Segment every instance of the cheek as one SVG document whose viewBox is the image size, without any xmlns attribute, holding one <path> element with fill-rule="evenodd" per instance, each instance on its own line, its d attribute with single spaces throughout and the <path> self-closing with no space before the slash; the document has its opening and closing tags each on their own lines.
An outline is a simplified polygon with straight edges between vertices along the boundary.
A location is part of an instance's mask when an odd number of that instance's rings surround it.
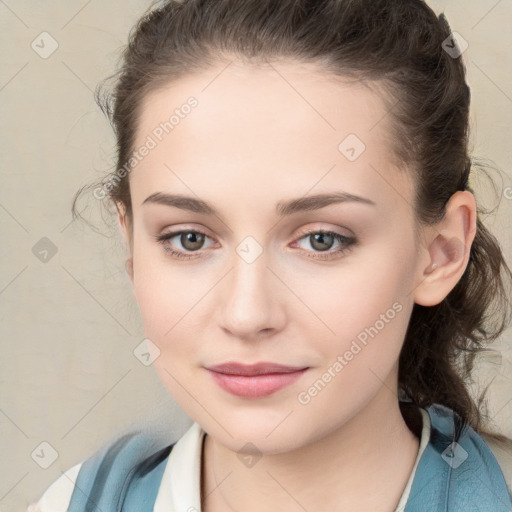
<svg viewBox="0 0 512 512">
<path fill-rule="evenodd" d="M 316 281 L 316 295 L 313 283 L 309 284 L 303 296 L 312 311 L 317 313 L 323 324 L 311 315 L 311 321 L 303 321 L 303 327 L 309 339 L 318 341 L 315 346 L 322 355 L 324 363 L 315 376 L 330 382 L 330 389 L 319 402 L 328 401 L 327 395 L 343 402 L 345 389 L 358 389 L 363 395 L 383 384 L 378 380 L 387 376 L 398 359 L 412 309 L 413 303 L 411 291 L 413 287 L 414 249 L 411 245 L 401 245 L 398 250 L 392 243 L 379 245 L 378 257 L 371 255 L 360 256 L 353 264 L 341 267 L 338 275 L 330 275 L 328 279 Z M 318 293 L 318 285 L 324 283 L 324 293 Z M 325 375 L 329 371 L 337 377 L 331 379 L 329 374 Z M 318 332 L 325 333 L 319 338 Z"/>
<path fill-rule="evenodd" d="M 395 279 L 377 279 L 378 275 L 372 276 L 367 274 L 358 278 L 353 275 L 346 288 L 338 293 L 336 302 L 326 301 L 322 304 L 318 304 L 318 311 L 323 311 L 322 318 L 335 334 L 323 329 L 326 334 L 318 338 L 319 327 L 309 329 L 307 336 L 309 340 L 316 340 L 315 349 L 321 355 L 322 363 L 298 391 L 297 402 L 307 421 L 311 421 L 311 428 L 314 428 L 313 421 L 308 419 L 320 413 L 326 425 L 333 425 L 346 420 L 366 404 L 385 386 L 391 394 L 394 388 L 393 371 L 398 359 L 412 308 L 412 304 L 399 296 L 400 288 Z M 356 285 L 363 281 L 369 285 L 366 289 Z"/>
<path fill-rule="evenodd" d="M 190 308 L 197 302 L 197 296 L 194 301 L 186 279 L 179 275 L 179 271 L 161 268 L 159 272 L 157 265 L 152 265 L 150 269 L 141 270 L 134 280 L 134 291 L 141 315 L 145 335 L 158 347 L 159 353 L 152 365 L 163 384 L 176 402 L 187 412 L 190 405 L 190 396 L 186 391 L 196 376 L 192 364 L 197 356 L 197 330 L 192 325 L 194 318 L 194 310 Z"/>
<path fill-rule="evenodd" d="M 317 273 L 314 278 L 308 278 L 297 284 L 301 297 L 307 305 L 326 325 L 325 333 L 328 340 L 330 330 L 332 336 L 337 336 L 343 339 L 356 336 L 359 332 L 379 321 L 382 315 L 392 319 L 405 314 L 396 315 L 398 309 L 406 310 L 412 299 L 414 260 L 413 251 L 402 248 L 399 255 L 394 247 L 381 246 L 373 251 L 369 251 L 339 266 L 339 269 L 331 268 L 323 274 Z M 308 315 L 312 325 L 320 325 L 315 315 Z"/>
<path fill-rule="evenodd" d="M 154 342 L 161 350 L 177 336 L 178 332 L 182 331 L 187 320 L 187 311 L 190 307 L 190 287 L 182 270 L 165 263 L 162 257 L 138 247 L 134 255 L 134 276 L 133 283 L 134 295 L 139 308 L 146 336 Z"/>
</svg>

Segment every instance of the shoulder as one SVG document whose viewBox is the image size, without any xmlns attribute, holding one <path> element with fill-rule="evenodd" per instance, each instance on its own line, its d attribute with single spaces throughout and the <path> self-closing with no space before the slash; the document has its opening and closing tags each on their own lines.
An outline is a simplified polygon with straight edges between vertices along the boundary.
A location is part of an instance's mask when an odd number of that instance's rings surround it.
<svg viewBox="0 0 512 512">
<path fill-rule="evenodd" d="M 30 505 L 26 512 L 67 512 L 70 504 L 87 509 L 89 501 L 104 500 L 108 503 L 118 499 L 118 494 L 124 489 L 126 480 L 140 479 L 157 468 L 162 469 L 174 444 L 169 444 L 167 437 L 148 430 L 133 430 L 127 433 L 111 438 L 89 457 L 80 463 L 70 468 L 51 484 L 38 501 Z M 77 494 L 74 489 L 81 489 Z"/>
<path fill-rule="evenodd" d="M 492 452 L 496 459 L 501 469 L 511 497 L 512 497 L 512 442 L 507 443 L 498 441 L 486 434 L 482 433 L 480 435 Z"/>
<path fill-rule="evenodd" d="M 490 510 L 490 504 L 506 503 L 507 510 L 512 511 L 512 495 L 511 454 L 512 442 L 498 441 L 487 435 L 486 431 L 476 431 L 453 410 L 443 405 L 436 403 L 427 408 L 432 421 L 432 434 L 429 443 L 429 452 L 428 463 L 440 473 L 445 475 L 442 478 L 443 495 L 450 491 L 455 504 L 462 510 L 478 508 L 484 510 Z M 483 506 L 479 508 L 476 501 Z M 460 471 L 454 471 L 460 466 Z"/>
<path fill-rule="evenodd" d="M 49 486 L 37 502 L 33 503 L 28 507 L 26 512 L 66 512 L 68 508 L 75 485 L 76 480 L 82 464 L 82 462 L 73 466 L 65 472 Z"/>
</svg>

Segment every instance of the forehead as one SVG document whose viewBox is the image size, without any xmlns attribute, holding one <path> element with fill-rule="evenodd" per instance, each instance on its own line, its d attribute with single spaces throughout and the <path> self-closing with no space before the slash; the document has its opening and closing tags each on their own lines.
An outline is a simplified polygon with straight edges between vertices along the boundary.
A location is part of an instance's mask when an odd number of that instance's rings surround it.
<svg viewBox="0 0 512 512">
<path fill-rule="evenodd" d="M 221 136 L 227 132 L 231 137 L 236 127 L 237 139 L 259 132 L 260 136 L 275 141 L 274 134 L 285 126 L 288 130 L 278 142 L 282 142 L 285 135 L 290 135 L 288 142 L 299 136 L 309 137 L 313 131 L 328 139 L 348 133 L 357 133 L 364 138 L 379 125 L 375 132 L 376 136 L 386 136 L 390 127 L 386 109 L 382 99 L 385 91 L 374 82 L 371 87 L 365 82 L 325 73 L 312 64 L 284 62 L 256 66 L 234 62 L 222 67 L 216 67 L 184 77 L 162 86 L 146 95 L 141 104 L 137 138 L 143 137 L 185 103 L 192 96 L 197 99 L 198 104 L 186 125 L 204 140 L 205 132 Z"/>
<path fill-rule="evenodd" d="M 177 176 L 183 175 L 199 191 L 210 190 L 228 182 L 232 188 L 238 184 L 241 195 L 250 183 L 256 189 L 270 183 L 275 188 L 302 195 L 318 181 L 324 186 L 348 184 L 349 192 L 368 193 L 373 187 L 383 187 L 383 179 L 401 188 L 406 185 L 405 174 L 396 172 L 392 150 L 391 121 L 379 91 L 360 82 L 341 80 L 321 72 L 314 65 L 283 62 L 257 67 L 233 62 L 226 66 L 208 69 L 180 79 L 151 92 L 142 101 L 134 148 L 140 148 L 151 138 L 155 145 L 129 175 L 135 200 L 141 201 L 159 185 L 189 193 Z M 197 103 L 193 108 L 182 108 L 192 96 Z M 168 121 L 174 115 L 172 126 Z"/>
</svg>

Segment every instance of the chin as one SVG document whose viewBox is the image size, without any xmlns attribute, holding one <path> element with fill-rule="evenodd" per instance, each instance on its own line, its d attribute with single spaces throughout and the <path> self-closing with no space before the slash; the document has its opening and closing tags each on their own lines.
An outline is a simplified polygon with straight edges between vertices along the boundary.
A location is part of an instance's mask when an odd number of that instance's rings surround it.
<svg viewBox="0 0 512 512">
<path fill-rule="evenodd" d="M 290 421 L 293 415 L 290 415 L 290 419 L 283 420 L 286 415 L 281 414 L 277 420 L 274 414 L 266 416 L 264 413 L 258 412 L 251 414 L 245 411 L 237 419 L 224 414 L 219 415 L 224 419 L 220 425 L 208 418 L 205 423 L 200 423 L 205 431 L 218 442 L 235 452 L 244 453 L 254 455 L 262 454 L 269 455 L 288 452 L 298 448 L 304 444 L 308 444 L 308 438 L 301 439 L 307 433 L 296 430 L 301 425 L 285 424 Z"/>
</svg>

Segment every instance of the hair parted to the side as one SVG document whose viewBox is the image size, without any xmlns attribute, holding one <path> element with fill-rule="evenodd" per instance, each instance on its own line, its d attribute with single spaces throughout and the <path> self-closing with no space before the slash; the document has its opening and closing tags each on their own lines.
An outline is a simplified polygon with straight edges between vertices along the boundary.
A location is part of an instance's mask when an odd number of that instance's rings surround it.
<svg viewBox="0 0 512 512">
<path fill-rule="evenodd" d="M 443 50 L 442 44 L 451 34 L 444 15 L 438 16 L 421 0 L 222 0 L 168 0 L 155 2 L 133 28 L 118 71 L 113 92 L 107 93 L 100 87 L 97 91 L 97 102 L 111 121 L 117 138 L 117 170 L 125 166 L 133 152 L 142 100 L 149 91 L 211 66 L 227 65 L 232 59 L 256 65 L 287 60 L 317 64 L 320 72 L 339 77 L 347 77 L 379 85 L 386 93 L 384 99 L 390 106 L 396 157 L 414 176 L 416 186 L 415 209 L 417 221 L 423 225 L 434 224 L 442 218 L 447 201 L 458 190 L 472 190 L 468 182 L 470 171 L 475 168 L 468 153 L 470 91 L 465 80 L 465 69 L 461 57 L 453 58 Z M 475 356 L 500 335 L 510 321 L 511 311 L 508 290 L 512 277 L 497 240 L 484 225 L 479 215 L 476 236 L 471 248 L 468 266 L 458 284 L 440 304 L 430 307 L 414 306 L 399 361 L 399 388 L 402 396 L 423 407 L 438 403 L 448 406 L 477 431 L 504 441 L 503 436 L 486 429 L 483 419 L 483 393 L 475 403 L 468 389 Z M 109 185 L 106 196 L 113 205 L 124 207 L 130 229 L 133 221 L 128 173 Z M 75 194 L 72 211 L 77 218 L 76 203 L 85 187 Z"/>
</svg>

